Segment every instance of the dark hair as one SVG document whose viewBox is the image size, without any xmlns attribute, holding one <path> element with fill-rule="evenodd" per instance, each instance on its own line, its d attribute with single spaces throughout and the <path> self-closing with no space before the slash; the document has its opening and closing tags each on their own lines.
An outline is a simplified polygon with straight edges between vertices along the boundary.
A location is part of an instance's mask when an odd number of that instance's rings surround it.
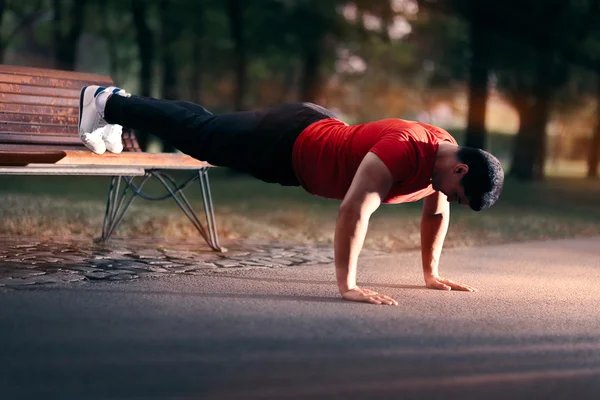
<svg viewBox="0 0 600 400">
<path fill-rule="evenodd" d="M 491 154 L 480 149 L 467 147 L 460 147 L 457 154 L 457 159 L 462 163 L 468 165 L 469 171 L 462 178 L 461 183 L 463 187 L 471 208 L 476 211 L 481 211 L 490 208 L 498 199 L 502 191 L 504 180 L 504 173 L 501 164 L 498 159 Z"/>
</svg>

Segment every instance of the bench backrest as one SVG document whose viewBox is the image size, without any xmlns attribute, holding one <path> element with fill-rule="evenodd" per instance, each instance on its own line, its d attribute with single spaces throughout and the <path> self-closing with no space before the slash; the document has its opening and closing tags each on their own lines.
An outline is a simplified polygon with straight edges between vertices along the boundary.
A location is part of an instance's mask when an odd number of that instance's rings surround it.
<svg viewBox="0 0 600 400">
<path fill-rule="evenodd" d="M 111 78 L 101 75 L 46 69 L 40 69 L 16 66 L 0 65 L 0 150 L 33 150 L 37 149 L 78 150 L 86 150 L 78 136 L 78 117 L 80 89 L 84 86 L 94 84 L 105 86 L 114 84 Z M 124 151 L 139 152 L 139 145 L 132 131 L 123 131 Z"/>
</svg>

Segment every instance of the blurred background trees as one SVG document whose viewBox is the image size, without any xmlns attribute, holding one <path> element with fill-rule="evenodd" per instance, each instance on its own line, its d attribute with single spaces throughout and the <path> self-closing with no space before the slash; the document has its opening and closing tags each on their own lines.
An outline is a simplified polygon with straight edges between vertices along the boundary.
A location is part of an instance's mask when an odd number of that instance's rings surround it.
<svg viewBox="0 0 600 400">
<path fill-rule="evenodd" d="M 110 74 L 118 84 L 139 95 L 195 101 L 216 112 L 252 109 L 287 101 L 314 101 L 334 110 L 350 124 L 392 117 L 420 120 L 442 126 L 454 134 L 461 144 L 488 149 L 500 157 L 511 175 L 522 180 L 538 180 L 549 174 L 572 174 L 597 178 L 600 153 L 600 0 L 345 0 L 0 0 L 0 55 L 3 63 Z M 157 146 L 155 139 L 142 137 L 142 147 Z"/>
</svg>

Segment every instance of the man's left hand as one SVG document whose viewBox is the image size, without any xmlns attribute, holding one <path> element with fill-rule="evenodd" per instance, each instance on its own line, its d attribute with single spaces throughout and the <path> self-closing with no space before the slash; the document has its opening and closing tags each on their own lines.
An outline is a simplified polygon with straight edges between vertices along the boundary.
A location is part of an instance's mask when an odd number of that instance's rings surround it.
<svg viewBox="0 0 600 400">
<path fill-rule="evenodd" d="M 449 291 L 452 290 L 475 292 L 479 291 L 476 288 L 466 285 L 455 282 L 449 279 L 443 278 L 438 276 L 425 277 L 426 287 L 434 289 L 445 290 Z"/>
</svg>

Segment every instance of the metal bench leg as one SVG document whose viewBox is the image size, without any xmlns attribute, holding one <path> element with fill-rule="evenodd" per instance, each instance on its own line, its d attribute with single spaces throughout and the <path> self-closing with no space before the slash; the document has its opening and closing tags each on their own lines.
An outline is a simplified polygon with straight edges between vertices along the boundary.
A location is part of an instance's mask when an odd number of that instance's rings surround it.
<svg viewBox="0 0 600 400">
<path fill-rule="evenodd" d="M 208 185 L 207 168 L 203 168 L 198 171 L 198 177 L 192 178 L 189 182 L 198 179 L 200 180 L 208 230 L 207 233 L 189 201 L 183 192 L 183 189 L 177 187 L 176 183 L 172 178 L 160 171 L 150 171 L 149 173 L 157 178 L 163 185 L 180 208 L 192 223 L 207 243 L 214 251 L 224 252 L 227 250 L 221 246 L 219 242 L 210 191 Z"/>
<path fill-rule="evenodd" d="M 128 192 L 129 185 L 133 179 L 133 177 L 128 177 L 114 176 L 111 180 L 102 232 L 101 241 L 104 242 L 108 241 L 115 231 L 118 226 L 122 221 L 126 213 L 138 194 L 134 191 Z M 148 180 L 151 176 L 145 176 L 139 187 L 141 188 Z M 123 190 L 120 192 L 122 180 L 131 180 L 125 185 L 123 185 Z"/>
<path fill-rule="evenodd" d="M 221 252 L 226 251 L 226 249 L 222 248 L 219 241 L 218 234 L 216 226 L 216 222 L 210 188 L 208 173 L 208 168 L 202 168 L 199 172 L 199 178 L 201 187 L 203 202 L 208 229 L 211 240 L 217 249 L 218 248 Z"/>
</svg>

